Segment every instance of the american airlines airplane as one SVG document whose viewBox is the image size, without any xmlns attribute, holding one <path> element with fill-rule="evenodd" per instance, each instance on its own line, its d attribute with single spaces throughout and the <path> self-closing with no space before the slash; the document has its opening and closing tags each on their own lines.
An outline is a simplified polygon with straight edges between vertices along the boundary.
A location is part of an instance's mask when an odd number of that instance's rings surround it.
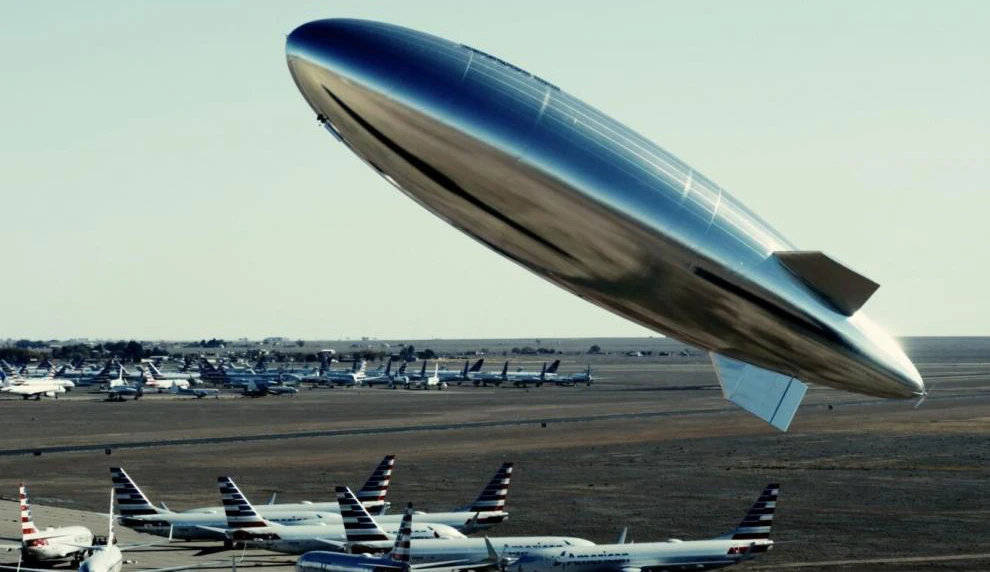
<svg viewBox="0 0 990 572">
<path fill-rule="evenodd" d="M 472 504 L 452 511 L 444 512 L 416 512 L 417 520 L 450 526 L 465 534 L 487 529 L 508 519 L 510 515 L 505 509 L 514 463 L 503 463 L 492 477 Z M 377 523 L 389 525 L 401 523 L 402 515 L 388 515 L 384 514 L 376 517 Z M 368 503 L 363 501 L 360 491 L 357 496 L 367 511 Z"/>
<path fill-rule="evenodd" d="M 343 524 L 326 524 L 287 526 L 272 522 L 262 517 L 228 476 L 220 476 L 217 481 L 225 509 L 227 524 L 223 531 L 231 541 L 286 554 L 300 554 L 313 550 L 328 549 L 345 550 L 348 545 L 347 533 Z M 413 527 L 412 538 L 466 538 L 454 528 L 442 524 L 424 523 Z M 385 525 L 384 529 L 376 528 L 375 532 L 381 534 L 386 540 L 394 540 L 394 536 L 398 531 L 401 525 Z M 340 516 L 345 523 L 349 516 L 346 506 L 341 506 Z M 355 497 L 355 505 L 361 506 Z"/>
<path fill-rule="evenodd" d="M 525 537 L 438 539 L 433 538 L 419 539 L 413 538 L 410 547 L 410 558 L 412 562 L 422 564 L 429 563 L 439 566 L 441 562 L 454 563 L 470 568 L 490 562 L 493 549 L 501 552 L 501 558 L 495 558 L 494 562 L 500 562 L 511 554 L 518 556 L 536 550 L 567 547 L 592 546 L 591 542 L 580 538 L 548 536 Z M 387 549 L 389 540 L 380 529 L 380 520 L 368 515 L 346 487 L 336 487 L 350 552 L 369 553 Z M 403 524 L 408 516 L 403 515 Z"/>
<path fill-rule="evenodd" d="M 16 372 L 9 376 L 4 371 L 0 371 L 0 381 L 2 385 L 0 392 L 21 396 L 25 400 L 32 398 L 39 401 L 42 396 L 57 398 L 59 394 L 64 394 L 74 384 L 70 380 L 55 378 L 55 371 L 53 367 L 44 378 L 37 378 L 33 379 L 20 376 Z"/>
<path fill-rule="evenodd" d="M 118 491 L 118 501 L 121 516 L 145 516 L 165 514 L 181 515 L 194 514 L 211 514 L 225 520 L 223 506 L 200 507 L 181 511 L 172 511 L 163 504 L 162 508 L 154 506 L 129 475 L 121 467 L 115 467 L 110 469 L 114 486 Z M 395 461 L 395 455 L 388 455 L 383 458 L 358 492 L 358 497 L 367 510 L 374 514 L 382 514 L 388 510 L 390 504 L 385 500 L 389 489 Z M 271 502 L 258 507 L 260 514 L 278 522 L 293 524 L 292 519 L 284 518 L 286 513 L 332 513 L 339 514 L 339 506 L 336 499 L 330 501 L 320 502 L 278 503 Z M 475 504 L 483 512 L 492 504 L 489 498 L 501 494 L 501 506 L 504 507 L 505 492 L 488 493 L 491 482 Z M 508 488 L 508 480 L 504 487 Z"/>
<path fill-rule="evenodd" d="M 139 371 L 143 379 L 145 388 L 156 390 L 159 393 L 171 390 L 173 386 L 185 389 L 190 388 L 190 382 L 188 378 L 184 377 L 167 377 L 162 374 L 158 370 L 153 364 L 149 363 L 147 371 L 143 367 L 139 367 Z"/>
<path fill-rule="evenodd" d="M 77 563 L 82 561 L 88 548 L 92 544 L 94 536 L 88 528 L 82 526 L 50 527 L 40 531 L 34 523 L 31 514 L 30 503 L 24 483 L 19 486 L 20 516 L 22 534 L 21 551 L 23 560 L 30 563 L 42 563 L 62 561 L 69 559 Z"/>
<path fill-rule="evenodd" d="M 708 540 L 686 541 L 672 539 L 665 542 L 602 545 L 561 549 L 547 549 L 525 555 L 506 567 L 507 572 L 635 572 L 666 570 L 706 570 L 725 567 L 749 560 L 772 549 L 774 543 L 769 538 L 779 491 L 779 484 L 769 484 L 738 526 L 731 533 Z"/>
<path fill-rule="evenodd" d="M 227 519 L 223 511 L 177 512 L 154 506 L 122 468 L 112 466 L 111 474 L 118 507 L 119 523 L 138 532 L 184 540 L 228 540 L 226 535 Z M 340 517 L 337 512 L 321 511 L 311 505 L 273 505 L 262 506 L 265 517 L 271 521 L 283 525 L 317 524 L 327 522 L 340 524 Z"/>
</svg>

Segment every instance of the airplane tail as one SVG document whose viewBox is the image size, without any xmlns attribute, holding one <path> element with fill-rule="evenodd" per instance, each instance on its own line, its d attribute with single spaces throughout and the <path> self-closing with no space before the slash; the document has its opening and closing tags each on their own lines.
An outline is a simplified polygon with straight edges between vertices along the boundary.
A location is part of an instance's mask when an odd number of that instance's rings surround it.
<svg viewBox="0 0 990 572">
<path fill-rule="evenodd" d="M 387 556 L 391 559 L 408 567 L 410 560 L 412 528 L 413 508 L 413 504 L 409 502 L 403 516 L 393 549 Z"/>
<path fill-rule="evenodd" d="M 164 512 L 153 505 L 147 497 L 121 467 L 111 467 L 110 472 L 117 506 L 120 516 L 124 517 L 159 514 Z"/>
<path fill-rule="evenodd" d="M 356 496 L 361 503 L 367 503 L 372 502 L 379 503 L 383 503 L 387 494 L 395 462 L 395 455 L 387 455 L 382 460 L 368 479 L 358 492 Z"/>
<path fill-rule="evenodd" d="M 508 367 L 509 363 L 508 360 L 504 363 L 500 376 L 503 381 L 506 381 L 508 377 Z"/>
<path fill-rule="evenodd" d="M 386 365 L 384 372 L 384 376 L 389 376 L 391 372 L 391 368 L 393 360 L 391 356 L 390 356 Z"/>
<path fill-rule="evenodd" d="M 539 378 L 540 380 L 544 380 L 548 371 L 547 365 L 546 362 L 544 362 L 541 369 L 541 374 L 540 372 Z"/>
<path fill-rule="evenodd" d="M 463 367 L 460 378 L 467 378 L 469 371 L 469 362 L 470 361 L 466 360 Z"/>
<path fill-rule="evenodd" d="M 498 470 L 471 506 L 468 511 L 475 512 L 504 511 L 513 469 L 513 463 L 505 462 Z"/>
<path fill-rule="evenodd" d="M 220 476 L 217 480 L 227 521 L 228 528 L 235 529 L 244 529 L 264 527 L 268 526 L 268 522 L 261 517 L 239 489 L 231 478 L 226 476 Z"/>
<path fill-rule="evenodd" d="M 560 365 L 560 360 L 556 359 L 550 366 L 546 371 L 547 374 L 555 374 L 557 371 Z"/>
<path fill-rule="evenodd" d="M 22 482 L 19 486 L 20 517 L 21 523 L 22 541 L 28 540 L 39 532 L 32 519 L 30 507 L 30 503 L 25 486 Z"/>
<path fill-rule="evenodd" d="M 407 366 L 407 362 L 403 361 L 403 362 L 398 371 L 398 373 L 400 376 L 405 374 Z"/>
<path fill-rule="evenodd" d="M 335 490 L 340 508 L 340 512 L 345 530 L 347 542 L 352 543 L 384 541 L 389 539 L 387 535 L 370 515 L 348 487 L 337 486 Z"/>
<path fill-rule="evenodd" d="M 741 522 L 731 534 L 731 540 L 765 540 L 769 538 L 779 492 L 779 484 L 772 483 L 767 486 Z"/>
<path fill-rule="evenodd" d="M 424 359 L 422 366 L 420 374 L 420 379 L 425 379 L 426 373 L 426 369 L 428 361 Z"/>
<path fill-rule="evenodd" d="M 150 371 L 150 375 L 155 379 L 159 379 L 163 376 L 160 371 L 153 362 L 149 362 L 148 367 Z"/>
<path fill-rule="evenodd" d="M 484 358 L 480 358 L 472 365 L 468 371 L 471 373 L 475 373 L 480 372 L 483 366 L 484 362 Z"/>
</svg>

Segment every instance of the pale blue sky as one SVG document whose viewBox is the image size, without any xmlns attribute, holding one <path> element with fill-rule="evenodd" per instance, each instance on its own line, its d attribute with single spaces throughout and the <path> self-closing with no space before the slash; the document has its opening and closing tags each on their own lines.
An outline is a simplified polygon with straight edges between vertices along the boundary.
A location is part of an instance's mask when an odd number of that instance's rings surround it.
<svg viewBox="0 0 990 572">
<path fill-rule="evenodd" d="M 7 2 L 0 20 L 0 115 L 0 227 L 5 275 L 0 303 L 0 338 L 90 337 L 168 339 L 281 335 L 322 339 L 365 335 L 391 338 L 644 335 L 649 332 L 565 293 L 470 240 L 398 193 L 317 126 L 286 70 L 283 38 L 298 24 L 324 17 L 361 17 L 401 24 L 476 46 L 540 75 L 640 131 L 725 187 L 802 248 L 823 250 L 882 284 L 864 310 L 899 335 L 990 335 L 990 197 L 990 2 L 537 2 L 526 0 L 490 2 Z"/>
</svg>

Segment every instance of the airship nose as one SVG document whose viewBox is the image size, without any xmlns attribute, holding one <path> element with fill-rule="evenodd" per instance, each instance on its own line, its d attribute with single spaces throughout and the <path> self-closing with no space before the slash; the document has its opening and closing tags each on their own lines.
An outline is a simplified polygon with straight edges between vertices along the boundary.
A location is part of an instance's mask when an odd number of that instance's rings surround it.
<svg viewBox="0 0 990 572">
<path fill-rule="evenodd" d="M 466 56 L 457 44 L 419 32 L 385 23 L 351 19 L 329 19 L 309 22 L 298 27 L 287 37 L 286 52 L 291 72 L 299 84 L 303 66 L 294 66 L 294 61 L 306 62 L 346 82 L 358 84 L 375 92 L 385 94 L 401 93 L 403 97 L 414 97 L 425 92 L 428 86 L 459 81 L 466 65 Z"/>
</svg>

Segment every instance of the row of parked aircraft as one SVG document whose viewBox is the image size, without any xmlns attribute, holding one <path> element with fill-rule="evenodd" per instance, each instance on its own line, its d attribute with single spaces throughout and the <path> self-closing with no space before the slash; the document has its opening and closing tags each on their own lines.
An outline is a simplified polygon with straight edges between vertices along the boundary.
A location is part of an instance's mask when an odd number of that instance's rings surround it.
<svg viewBox="0 0 990 572">
<path fill-rule="evenodd" d="M 253 505 L 228 475 L 217 479 L 221 505 L 174 511 L 163 504 L 155 506 L 121 467 L 110 468 L 113 485 L 108 541 L 101 543 L 88 528 L 78 526 L 38 529 L 31 518 L 29 501 L 23 484 L 20 490 L 22 533 L 21 551 L 23 564 L 40 565 L 70 560 L 78 564 L 80 572 L 119 572 L 122 562 L 120 551 L 129 548 L 113 545 L 114 503 L 118 510 L 117 523 L 137 531 L 165 537 L 162 543 L 178 540 L 219 540 L 226 546 L 255 547 L 298 556 L 296 572 L 371 572 L 425 570 L 440 572 L 562 572 L 635 572 L 676 569 L 704 570 L 741 563 L 774 547 L 769 538 L 779 491 L 777 483 L 768 485 L 737 527 L 725 535 L 699 541 L 672 540 L 631 544 L 624 529 L 614 544 L 600 544 L 570 536 L 490 536 L 470 538 L 466 535 L 486 530 L 508 519 L 506 503 L 513 465 L 505 462 L 471 505 L 446 512 L 413 512 L 411 503 L 402 515 L 386 514 L 390 504 L 385 500 L 394 467 L 395 456 L 386 456 L 356 495 L 347 487 L 335 487 L 336 499 L 328 502 L 276 503 L 274 497 L 265 505 Z M 34 571 L 18 564 L 20 570 Z"/>
<path fill-rule="evenodd" d="M 541 386 L 545 383 L 560 385 L 592 384 L 594 380 L 589 366 L 585 371 L 567 375 L 558 373 L 560 359 L 548 364 L 544 363 L 540 371 L 509 371 L 509 361 L 504 362 L 500 372 L 483 371 L 484 357 L 472 363 L 466 361 L 460 370 L 441 370 L 436 362 L 430 372 L 429 361 L 424 360 L 418 372 L 408 372 L 406 361 L 393 371 L 393 359 L 374 371 L 368 371 L 366 361 L 355 361 L 352 367 L 345 369 L 332 369 L 326 358 L 317 372 L 302 375 L 290 372 L 256 372 L 251 369 L 230 369 L 223 363 L 215 365 L 202 358 L 197 375 L 188 372 L 164 373 L 152 362 L 139 366 L 137 375 L 129 373 L 125 367 L 115 360 L 109 360 L 102 370 L 86 376 L 75 375 L 73 381 L 67 374 L 67 365 L 57 369 L 52 363 L 44 376 L 30 376 L 24 367 L 19 372 L 0 359 L 0 392 L 37 400 L 43 397 L 56 397 L 78 386 L 90 386 L 99 383 L 108 400 L 138 399 L 149 391 L 201 398 L 219 396 L 220 390 L 205 384 L 239 389 L 243 395 L 253 397 L 296 394 L 298 383 L 308 383 L 314 386 L 354 387 L 359 386 L 417 389 L 443 389 L 452 384 L 472 383 L 476 386 L 511 384 L 518 387 Z"/>
<path fill-rule="evenodd" d="M 544 363 L 540 371 L 509 371 L 509 361 L 505 361 L 500 372 L 483 371 L 484 357 L 471 364 L 467 359 L 460 370 L 439 370 L 439 364 L 434 364 L 432 374 L 428 373 L 429 360 L 424 360 L 418 373 L 408 373 L 405 361 L 396 370 L 392 370 L 393 361 L 390 357 L 385 366 L 373 372 L 366 371 L 366 362 L 356 361 L 350 370 L 334 370 L 324 363 L 316 375 L 303 377 L 302 381 L 320 385 L 351 386 L 385 386 L 392 388 L 404 387 L 408 389 L 442 389 L 452 384 L 472 383 L 476 386 L 499 386 L 505 383 L 520 387 L 532 385 L 541 386 L 545 383 L 560 385 L 593 384 L 594 378 L 589 365 L 584 372 L 567 375 L 558 373 L 559 359 L 550 364 Z"/>
</svg>

